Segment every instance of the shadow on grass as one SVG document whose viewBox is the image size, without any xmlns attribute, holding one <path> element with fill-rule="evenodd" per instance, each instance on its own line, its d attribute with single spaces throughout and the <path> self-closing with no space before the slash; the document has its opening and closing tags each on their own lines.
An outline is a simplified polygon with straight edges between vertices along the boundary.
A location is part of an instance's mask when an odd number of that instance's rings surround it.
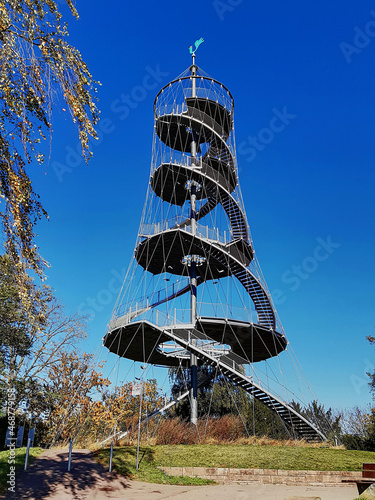
<svg viewBox="0 0 375 500">
<path fill-rule="evenodd" d="M 157 467 L 155 460 L 155 451 L 149 447 L 141 447 L 139 454 L 139 469 L 136 470 L 136 446 L 124 446 L 122 447 L 114 448 L 113 455 L 113 470 L 127 478 L 151 483 L 160 484 L 189 485 L 203 485 L 214 484 L 213 481 L 203 479 L 195 477 L 179 476 L 169 476 Z M 94 456 L 100 463 L 104 464 L 108 467 L 110 453 L 109 449 L 103 449 L 95 452 Z"/>
<path fill-rule="evenodd" d="M 136 466 L 136 459 L 137 451 L 135 446 L 123 446 L 119 448 L 114 448 L 113 457 L 113 470 L 119 473 L 126 478 L 130 479 L 137 475 Z M 148 447 L 140 447 L 139 454 L 139 468 L 145 468 L 154 467 L 154 451 Z M 95 459 L 103 465 L 108 467 L 110 454 L 110 450 L 106 448 L 94 452 Z"/>
</svg>

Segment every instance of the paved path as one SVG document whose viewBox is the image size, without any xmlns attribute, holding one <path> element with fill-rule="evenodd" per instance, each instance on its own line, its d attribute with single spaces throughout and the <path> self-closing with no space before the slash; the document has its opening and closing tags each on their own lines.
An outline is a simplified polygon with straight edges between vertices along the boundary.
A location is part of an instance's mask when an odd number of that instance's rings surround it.
<svg viewBox="0 0 375 500">
<path fill-rule="evenodd" d="M 109 473 L 91 457 L 91 453 L 87 450 L 73 450 L 71 471 L 67 472 L 68 451 L 54 449 L 43 452 L 26 471 L 17 471 L 16 480 L 16 493 L 9 492 L 6 496 L 0 497 L 7 500 L 23 499 L 36 500 L 102 500 L 107 499 L 146 500 L 164 500 L 169 499 L 186 500 L 194 498 L 198 500 L 204 499 L 209 500 L 313 500 L 352 500 L 358 496 L 356 487 L 352 485 L 341 487 L 320 487 L 252 484 L 247 485 L 182 486 L 163 485 L 130 481 L 114 473 Z"/>
</svg>

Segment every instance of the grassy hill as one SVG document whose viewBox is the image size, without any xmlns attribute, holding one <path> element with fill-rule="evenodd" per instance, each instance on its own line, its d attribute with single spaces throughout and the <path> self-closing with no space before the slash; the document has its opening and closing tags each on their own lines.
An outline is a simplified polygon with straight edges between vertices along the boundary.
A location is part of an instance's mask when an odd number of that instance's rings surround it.
<svg viewBox="0 0 375 500">
<path fill-rule="evenodd" d="M 136 446 L 114 447 L 113 468 L 119 473 L 137 480 L 158 483 L 194 485 L 209 484 L 213 482 L 197 478 L 179 477 L 170 477 L 159 470 L 157 466 L 187 466 L 278 469 L 289 470 L 306 470 L 361 471 L 363 462 L 375 462 L 375 452 L 349 451 L 343 449 L 321 447 L 260 444 L 240 444 L 210 445 L 168 445 L 142 446 L 140 452 L 140 468 L 136 471 Z M 0 490 L 5 490 L 7 477 L 9 452 L 0 452 Z M 95 451 L 94 457 L 107 468 L 109 463 L 109 448 Z M 25 459 L 25 448 L 17 450 L 16 466 L 22 467 Z M 30 460 L 34 458 L 43 450 L 33 447 L 30 451 Z"/>
<path fill-rule="evenodd" d="M 260 468 L 290 470 L 352 471 L 361 470 L 363 462 L 375 462 L 375 452 L 352 451 L 336 448 L 301 447 L 261 445 L 195 445 L 189 446 L 175 445 L 173 446 L 158 446 L 152 447 L 155 461 L 159 466 L 191 466 L 214 467 L 249 468 Z"/>
<path fill-rule="evenodd" d="M 136 471 L 136 446 L 114 447 L 113 467 L 116 471 L 134 479 L 159 483 L 182 484 L 207 484 L 207 482 L 197 479 L 170 477 L 159 471 L 158 466 L 186 466 L 246 468 L 262 468 L 292 470 L 304 470 L 361 471 L 363 462 L 375 462 L 375 452 L 350 451 L 336 448 L 302 447 L 294 446 L 250 445 L 160 445 L 141 447 L 140 453 L 141 463 L 138 471 Z M 109 449 L 103 449 L 95 452 L 96 459 L 108 467 L 109 461 Z"/>
</svg>

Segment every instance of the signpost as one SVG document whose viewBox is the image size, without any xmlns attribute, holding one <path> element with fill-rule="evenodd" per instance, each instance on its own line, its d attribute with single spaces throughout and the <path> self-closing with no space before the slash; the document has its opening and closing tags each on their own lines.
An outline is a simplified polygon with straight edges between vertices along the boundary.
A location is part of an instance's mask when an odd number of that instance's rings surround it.
<svg viewBox="0 0 375 500">
<path fill-rule="evenodd" d="M 143 397 L 143 381 L 139 384 L 137 384 L 138 386 L 140 385 L 140 392 L 136 392 L 138 393 L 135 395 L 140 395 L 140 403 L 139 412 L 138 431 L 137 450 L 136 470 L 138 470 L 139 466 L 139 450 L 140 440 L 141 420 L 142 401 Z M 139 390 L 137 387 L 137 391 Z"/>
<path fill-rule="evenodd" d="M 143 396 L 143 386 L 144 382 L 142 378 L 141 381 L 137 383 L 134 383 L 132 387 L 132 396 L 140 396 L 139 418 L 138 425 L 138 434 L 137 447 L 137 451 L 136 470 L 138 470 L 139 466 L 139 449 L 140 441 L 141 419 L 142 404 Z M 146 369 L 146 365 L 142 365 L 144 366 L 141 366 L 142 370 Z"/>
<path fill-rule="evenodd" d="M 69 446 L 69 450 L 68 465 L 68 471 L 70 471 L 71 466 L 72 450 L 73 440 L 74 439 L 70 438 Z"/>
<path fill-rule="evenodd" d="M 25 461 L 24 470 L 28 470 L 27 469 L 28 462 L 29 452 L 31 441 L 29 437 L 28 440 L 26 454 Z"/>
<path fill-rule="evenodd" d="M 113 441 L 111 442 L 110 453 L 110 457 L 109 468 L 109 472 L 112 472 L 112 467 L 113 451 Z"/>
</svg>

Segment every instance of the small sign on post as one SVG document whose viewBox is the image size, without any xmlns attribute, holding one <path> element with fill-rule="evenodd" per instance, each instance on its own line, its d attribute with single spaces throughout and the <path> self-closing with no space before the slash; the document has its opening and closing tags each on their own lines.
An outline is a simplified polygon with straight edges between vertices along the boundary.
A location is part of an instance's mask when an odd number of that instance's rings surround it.
<svg viewBox="0 0 375 500">
<path fill-rule="evenodd" d="M 24 427 L 22 426 L 20 426 L 17 433 L 16 447 L 20 448 L 21 447 L 22 447 L 24 431 Z"/>
<path fill-rule="evenodd" d="M 133 397 L 140 396 L 142 393 L 142 388 L 143 384 L 141 383 L 134 383 L 132 386 L 132 390 L 131 394 Z"/>
<path fill-rule="evenodd" d="M 33 447 L 34 445 L 35 428 L 31 428 L 29 431 L 29 433 L 28 437 L 30 440 L 30 446 Z"/>
<path fill-rule="evenodd" d="M 13 429 L 7 428 L 5 442 L 5 447 L 9 447 L 11 445 L 12 441 L 12 436 L 14 432 L 14 431 L 11 430 Z"/>
</svg>

